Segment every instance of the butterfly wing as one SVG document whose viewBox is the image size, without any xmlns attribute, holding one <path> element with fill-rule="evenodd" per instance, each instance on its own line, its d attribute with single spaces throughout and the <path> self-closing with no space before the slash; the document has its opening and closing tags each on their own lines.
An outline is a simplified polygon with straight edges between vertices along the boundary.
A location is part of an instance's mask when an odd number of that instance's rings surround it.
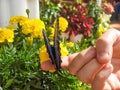
<svg viewBox="0 0 120 90">
<path fill-rule="evenodd" d="M 43 32 L 44 39 L 46 48 L 47 48 L 47 51 L 51 60 L 52 60 L 52 63 L 55 64 L 55 60 L 53 52 L 53 50 L 48 39 L 45 31 L 43 29 L 42 33 Z"/>
<path fill-rule="evenodd" d="M 54 45 L 55 59 L 56 68 L 58 71 L 61 67 L 61 61 L 62 63 L 61 58 L 60 47 L 58 34 L 59 24 L 59 19 L 57 19 L 56 22 L 55 30 L 54 41 Z"/>
<path fill-rule="evenodd" d="M 43 33 L 45 44 L 47 48 L 48 53 L 51 59 L 53 64 L 55 64 L 57 70 L 59 70 L 61 67 L 61 62 L 62 62 L 61 58 L 60 47 L 58 34 L 59 24 L 59 19 L 57 19 L 55 28 L 54 41 L 54 45 L 52 48 L 51 46 L 48 39 L 45 31 L 43 29 Z"/>
</svg>

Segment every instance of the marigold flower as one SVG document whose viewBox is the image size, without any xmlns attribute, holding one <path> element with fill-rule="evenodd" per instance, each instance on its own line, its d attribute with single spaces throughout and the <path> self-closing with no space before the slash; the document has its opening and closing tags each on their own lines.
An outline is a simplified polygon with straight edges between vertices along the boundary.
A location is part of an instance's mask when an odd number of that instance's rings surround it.
<svg viewBox="0 0 120 90">
<path fill-rule="evenodd" d="M 1 28 L 0 29 L 0 43 L 5 42 L 6 39 L 8 42 L 13 42 L 14 40 L 14 30 L 13 29 Z"/>
<path fill-rule="evenodd" d="M 18 22 L 21 26 L 25 21 L 29 20 L 29 18 L 24 16 L 11 16 L 9 23 L 12 24 L 18 24 Z"/>
<path fill-rule="evenodd" d="M 66 30 L 68 27 L 68 23 L 67 19 L 66 19 L 63 17 L 59 17 L 59 30 L 63 31 L 62 32 L 66 31 Z M 53 26 L 55 27 L 56 23 L 56 21 L 55 19 Z"/>
<path fill-rule="evenodd" d="M 46 61 L 50 60 L 49 54 L 48 53 L 46 49 L 46 46 L 44 44 L 40 49 L 39 54 L 40 60 L 40 64 L 44 63 Z M 66 47 L 61 43 L 60 44 L 60 48 L 61 56 L 65 56 L 68 55 L 68 52 Z M 49 70 L 49 72 L 54 72 L 56 70 Z"/>
<path fill-rule="evenodd" d="M 46 47 L 44 44 L 40 49 L 39 54 L 40 60 L 40 64 L 44 63 L 46 61 L 50 60 L 49 56 L 47 52 Z M 55 70 L 49 70 L 49 72 L 55 72 Z"/>
<path fill-rule="evenodd" d="M 38 19 L 31 19 L 33 20 L 29 20 L 25 22 L 22 26 L 22 32 L 26 35 L 30 34 L 33 38 L 39 38 L 37 37 L 42 38 L 43 38 L 42 30 L 45 29 L 45 25 L 44 22 Z"/>
<path fill-rule="evenodd" d="M 60 43 L 60 48 L 61 56 L 65 56 L 68 55 L 68 51 L 66 46 L 62 43 Z"/>
<path fill-rule="evenodd" d="M 97 32 L 97 36 L 100 37 L 105 31 L 104 27 L 101 25 L 100 24 Z"/>
<path fill-rule="evenodd" d="M 49 27 L 50 31 L 50 33 L 49 38 L 52 39 L 53 39 L 54 35 L 54 33 L 55 29 L 53 27 Z"/>
<path fill-rule="evenodd" d="M 42 63 L 48 60 L 50 60 L 49 56 L 47 52 L 46 47 L 44 44 L 40 49 L 39 51 L 40 63 Z"/>
<path fill-rule="evenodd" d="M 68 41 L 67 46 L 72 47 L 74 47 L 74 43 L 73 42 L 69 42 Z"/>
<path fill-rule="evenodd" d="M 9 29 L 15 30 L 16 27 L 14 26 L 10 26 L 12 25 L 5 27 Z"/>
<path fill-rule="evenodd" d="M 27 37 L 27 43 L 30 47 L 33 43 L 33 37 Z"/>
<path fill-rule="evenodd" d="M 48 53 L 46 49 L 46 46 L 44 44 L 40 49 L 39 53 L 40 61 L 41 64 L 46 61 L 50 60 L 49 54 Z M 60 44 L 60 48 L 61 56 L 65 56 L 68 55 L 68 51 L 66 47 L 66 46 L 61 43 Z"/>
</svg>

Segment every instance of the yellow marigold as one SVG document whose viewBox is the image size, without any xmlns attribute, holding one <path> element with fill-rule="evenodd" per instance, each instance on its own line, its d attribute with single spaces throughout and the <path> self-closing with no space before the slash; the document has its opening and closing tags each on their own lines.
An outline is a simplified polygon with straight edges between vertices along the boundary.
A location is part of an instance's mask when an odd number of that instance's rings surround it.
<svg viewBox="0 0 120 90">
<path fill-rule="evenodd" d="M 68 55 L 68 51 L 66 46 L 62 43 L 60 43 L 60 48 L 61 56 L 65 56 Z"/>
<path fill-rule="evenodd" d="M 39 51 L 40 63 L 41 64 L 46 61 L 50 60 L 49 56 L 47 52 L 46 47 L 44 44 L 40 49 Z M 55 72 L 55 70 L 49 70 L 49 72 Z"/>
<path fill-rule="evenodd" d="M 54 33 L 55 29 L 53 27 L 49 27 L 50 33 L 49 38 L 52 39 L 53 39 L 54 35 Z"/>
<path fill-rule="evenodd" d="M 50 60 L 49 54 L 47 52 L 45 45 L 44 45 L 40 48 L 39 55 L 40 59 L 40 63 L 44 62 L 48 60 Z M 65 56 L 68 55 L 68 51 L 66 47 L 66 46 L 61 43 L 60 44 L 60 48 L 61 56 Z"/>
<path fill-rule="evenodd" d="M 18 22 L 21 26 L 25 21 L 29 20 L 29 18 L 24 16 L 11 16 L 9 23 L 12 24 L 18 24 Z"/>
<path fill-rule="evenodd" d="M 100 24 L 97 32 L 97 36 L 100 37 L 105 31 L 104 27 L 101 25 Z"/>
<path fill-rule="evenodd" d="M 44 22 L 38 19 L 31 19 L 33 20 L 29 20 L 25 22 L 22 26 L 22 32 L 26 35 L 30 34 L 32 37 L 36 38 L 40 37 L 38 38 L 43 38 L 42 30 L 45 29 L 45 25 Z"/>
<path fill-rule="evenodd" d="M 14 33 L 13 29 L 1 28 L 0 29 L 0 43 L 5 42 L 7 40 L 9 42 L 13 42 L 14 40 Z"/>
<path fill-rule="evenodd" d="M 48 53 L 46 49 L 46 46 L 44 44 L 40 49 L 39 54 L 40 60 L 40 64 L 41 64 L 46 61 L 50 60 L 49 54 Z M 68 52 L 66 47 L 61 43 L 60 44 L 60 48 L 61 56 L 64 56 L 68 55 Z M 56 70 L 49 70 L 49 72 L 54 72 Z"/>
<path fill-rule="evenodd" d="M 74 43 L 73 42 L 69 42 L 68 41 L 67 46 L 72 47 L 74 47 Z"/>
<path fill-rule="evenodd" d="M 33 37 L 27 37 L 27 42 L 28 46 L 31 46 L 33 43 Z"/>
<path fill-rule="evenodd" d="M 68 21 L 63 17 L 59 17 L 59 30 L 63 31 L 62 32 L 66 31 L 66 30 L 68 27 Z M 56 23 L 56 21 L 55 21 L 53 26 L 55 27 Z"/>
<path fill-rule="evenodd" d="M 39 54 L 40 59 L 40 63 L 42 63 L 48 60 L 50 60 L 49 56 L 47 52 L 46 47 L 44 44 L 40 49 Z"/>
<path fill-rule="evenodd" d="M 16 27 L 14 26 L 10 26 L 12 25 L 6 27 L 6 28 L 15 30 Z"/>
</svg>

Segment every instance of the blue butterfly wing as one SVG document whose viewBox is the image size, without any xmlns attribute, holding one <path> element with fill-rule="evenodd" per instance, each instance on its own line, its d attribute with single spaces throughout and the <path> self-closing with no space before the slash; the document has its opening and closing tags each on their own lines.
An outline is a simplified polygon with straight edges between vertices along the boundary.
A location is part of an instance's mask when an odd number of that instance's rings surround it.
<svg viewBox="0 0 120 90">
<path fill-rule="evenodd" d="M 46 49 L 47 47 L 47 51 L 51 60 L 52 60 L 52 63 L 55 64 L 55 58 L 53 53 L 53 49 L 51 45 L 50 44 L 49 40 L 48 40 L 46 32 L 44 30 L 42 31 L 43 33 L 44 38 Z"/>
<path fill-rule="evenodd" d="M 61 67 L 61 62 L 62 62 L 61 58 L 60 47 L 58 34 L 60 33 L 58 32 L 59 26 L 59 19 L 57 19 L 55 28 L 54 41 L 54 46 L 53 47 L 51 46 L 46 34 L 46 32 L 44 30 L 42 31 L 43 33 L 45 44 L 49 55 L 51 59 L 53 64 L 55 64 L 57 70 L 59 70 Z"/>
<path fill-rule="evenodd" d="M 58 34 L 60 33 L 58 32 L 59 26 L 59 19 L 57 19 L 56 24 L 55 30 L 54 41 L 54 45 L 55 59 L 56 68 L 58 71 L 61 67 L 61 62 L 62 62 L 61 58 L 60 47 Z"/>
</svg>

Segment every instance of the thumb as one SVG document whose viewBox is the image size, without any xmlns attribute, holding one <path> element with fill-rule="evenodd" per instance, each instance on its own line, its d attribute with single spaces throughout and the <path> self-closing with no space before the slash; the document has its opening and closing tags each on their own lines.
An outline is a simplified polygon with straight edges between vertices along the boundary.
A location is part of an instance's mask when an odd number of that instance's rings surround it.
<svg viewBox="0 0 120 90">
<path fill-rule="evenodd" d="M 102 64 L 109 62 L 111 60 L 113 52 L 113 46 L 116 42 L 117 39 L 120 35 L 119 36 L 120 32 L 118 30 L 114 29 L 110 29 L 107 31 L 99 38 L 98 39 L 96 42 L 96 49 L 97 55 L 97 59 L 99 63 L 104 63 Z"/>
</svg>

